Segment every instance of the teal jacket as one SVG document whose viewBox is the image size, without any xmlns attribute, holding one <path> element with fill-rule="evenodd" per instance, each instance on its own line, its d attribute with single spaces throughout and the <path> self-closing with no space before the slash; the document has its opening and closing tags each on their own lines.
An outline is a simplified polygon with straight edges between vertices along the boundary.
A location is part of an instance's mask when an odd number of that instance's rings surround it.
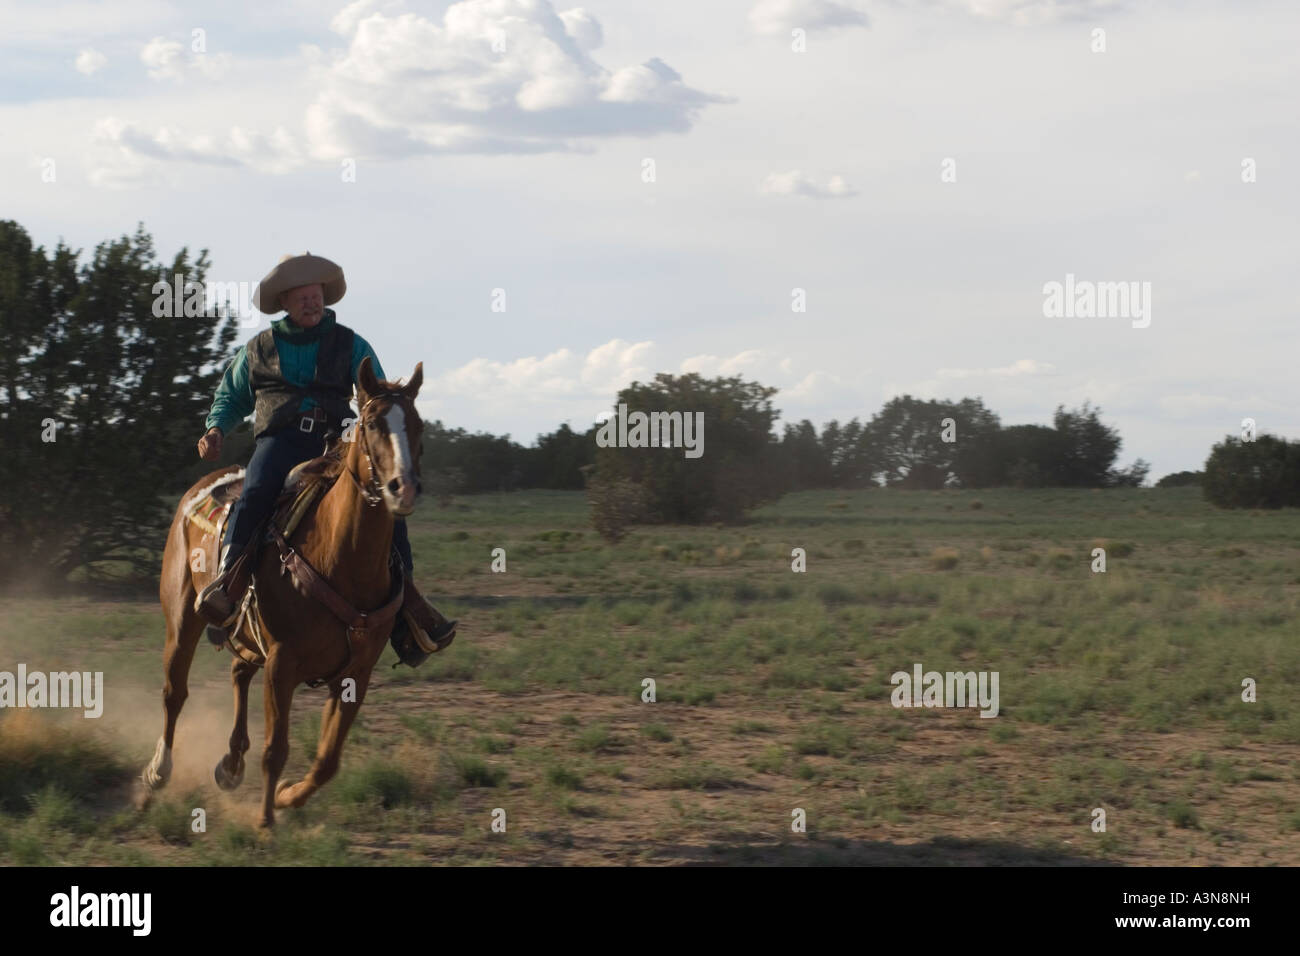
<svg viewBox="0 0 1300 956">
<path fill-rule="evenodd" d="M 313 329 L 300 329 L 289 322 L 287 314 L 271 323 L 282 374 L 293 385 L 306 386 L 314 379 L 319 336 L 337 322 L 333 309 L 325 309 L 323 318 Z M 248 370 L 247 345 L 241 347 L 227 367 L 217 388 L 211 410 L 206 420 L 206 428 L 216 427 L 225 435 L 254 411 L 255 401 Z M 383 380 L 386 376 L 373 349 L 359 334 L 354 333 L 351 376 L 355 382 L 361 361 L 369 356 L 375 376 Z M 298 410 L 305 411 L 317 404 L 314 400 L 305 397 Z"/>
</svg>

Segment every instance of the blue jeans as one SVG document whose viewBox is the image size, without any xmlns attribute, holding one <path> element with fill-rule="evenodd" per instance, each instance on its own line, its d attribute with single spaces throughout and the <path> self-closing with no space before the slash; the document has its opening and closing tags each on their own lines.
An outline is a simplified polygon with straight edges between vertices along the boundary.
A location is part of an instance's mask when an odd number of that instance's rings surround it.
<svg viewBox="0 0 1300 956">
<path fill-rule="evenodd" d="M 240 552 L 248 545 L 258 525 L 269 516 L 289 471 L 298 464 L 324 454 L 324 443 L 320 435 L 291 428 L 256 439 L 254 450 L 245 472 L 242 494 L 233 507 L 225 531 L 222 547 L 230 546 L 232 555 Z M 393 543 L 409 576 L 414 567 L 405 519 L 395 518 Z"/>
</svg>

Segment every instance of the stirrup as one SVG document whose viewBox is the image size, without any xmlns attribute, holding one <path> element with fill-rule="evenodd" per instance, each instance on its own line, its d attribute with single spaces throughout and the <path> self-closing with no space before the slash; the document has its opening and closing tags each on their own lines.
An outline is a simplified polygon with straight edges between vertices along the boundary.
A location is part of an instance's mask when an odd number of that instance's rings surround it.
<svg viewBox="0 0 1300 956">
<path fill-rule="evenodd" d="M 193 606 L 197 614 L 211 626 L 225 630 L 232 626 L 238 615 L 239 607 L 231 598 L 225 589 L 231 582 L 223 581 L 223 576 L 219 575 L 197 594 Z M 215 623 L 208 614 L 204 605 L 207 598 L 211 596 L 214 591 L 219 591 L 225 598 L 232 608 L 231 613 L 224 619 Z"/>
<path fill-rule="evenodd" d="M 401 609 L 390 633 L 390 642 L 398 657 L 393 667 L 403 664 L 412 667 L 416 667 L 423 663 L 432 654 L 445 649 L 454 639 L 458 621 L 452 620 L 440 627 L 434 635 L 428 635 L 418 624 L 409 610 Z"/>
</svg>

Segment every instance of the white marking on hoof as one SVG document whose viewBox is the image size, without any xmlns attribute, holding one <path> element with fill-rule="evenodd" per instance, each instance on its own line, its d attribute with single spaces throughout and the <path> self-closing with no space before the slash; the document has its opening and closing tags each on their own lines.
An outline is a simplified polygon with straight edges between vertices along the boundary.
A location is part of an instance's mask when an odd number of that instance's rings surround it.
<svg viewBox="0 0 1300 956">
<path fill-rule="evenodd" d="M 160 737 L 153 757 L 142 773 L 141 778 L 145 785 L 152 790 L 162 788 L 169 779 L 172 769 L 171 748 L 166 746 L 164 738 Z"/>
</svg>

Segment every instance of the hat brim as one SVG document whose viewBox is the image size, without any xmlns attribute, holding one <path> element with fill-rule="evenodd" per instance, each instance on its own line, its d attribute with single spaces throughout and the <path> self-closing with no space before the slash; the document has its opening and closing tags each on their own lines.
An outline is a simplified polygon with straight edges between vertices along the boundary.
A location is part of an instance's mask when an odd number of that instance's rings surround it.
<svg viewBox="0 0 1300 956">
<path fill-rule="evenodd" d="M 330 306 L 341 300 L 346 291 L 346 284 L 341 266 L 323 257 L 307 254 L 287 258 L 280 262 L 259 284 L 253 296 L 253 305 L 265 314 L 275 314 L 284 310 L 279 302 L 279 296 L 283 292 L 306 285 L 321 284 L 323 292 L 323 305 Z"/>
</svg>

